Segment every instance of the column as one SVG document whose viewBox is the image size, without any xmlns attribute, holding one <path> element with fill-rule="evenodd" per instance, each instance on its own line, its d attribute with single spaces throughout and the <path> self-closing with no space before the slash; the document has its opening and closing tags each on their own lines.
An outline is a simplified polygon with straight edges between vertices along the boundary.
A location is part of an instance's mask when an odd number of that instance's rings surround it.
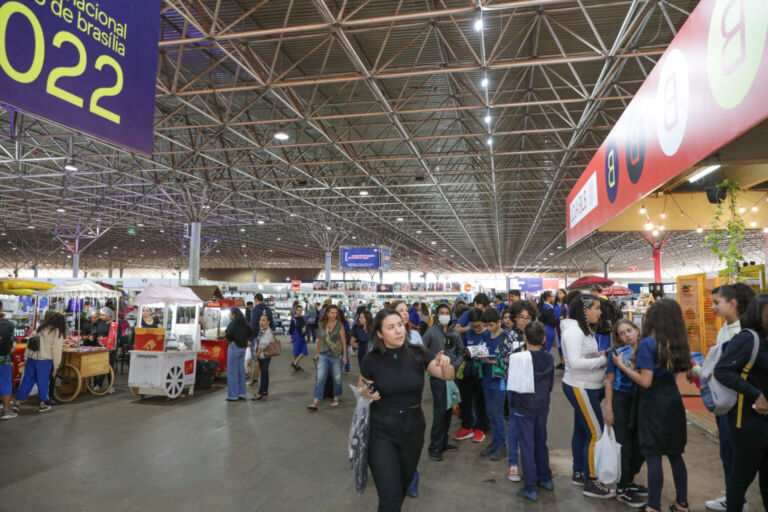
<svg viewBox="0 0 768 512">
<path fill-rule="evenodd" d="M 383 284 L 383 268 L 379 268 L 379 283 L 382 284 Z"/>
<path fill-rule="evenodd" d="M 201 226 L 201 222 L 190 222 L 190 242 L 189 265 L 189 285 L 196 285 L 199 283 L 200 263 Z"/>
<path fill-rule="evenodd" d="M 72 256 L 73 274 L 73 278 L 78 278 L 79 268 L 79 254 L 77 253 L 73 253 Z"/>
<path fill-rule="evenodd" d="M 257 282 L 257 271 L 255 268 L 252 272 L 252 282 Z"/>
<path fill-rule="evenodd" d="M 567 290 L 568 284 L 568 272 L 566 271 L 564 275 L 564 278 L 565 286 L 564 286 Z"/>
<path fill-rule="evenodd" d="M 327 291 L 331 289 L 331 271 L 332 253 L 328 250 L 325 255 L 325 267 L 326 287 Z"/>
<path fill-rule="evenodd" d="M 609 276 L 609 263 L 608 261 L 604 261 L 604 276 L 607 280 Z"/>
<path fill-rule="evenodd" d="M 411 278 L 411 270 L 409 267 L 407 275 L 408 283 L 408 284 L 410 288 Z"/>
<path fill-rule="evenodd" d="M 662 283 L 661 274 L 661 247 L 654 247 L 653 252 L 654 268 L 655 272 L 655 276 L 654 283 Z"/>
</svg>

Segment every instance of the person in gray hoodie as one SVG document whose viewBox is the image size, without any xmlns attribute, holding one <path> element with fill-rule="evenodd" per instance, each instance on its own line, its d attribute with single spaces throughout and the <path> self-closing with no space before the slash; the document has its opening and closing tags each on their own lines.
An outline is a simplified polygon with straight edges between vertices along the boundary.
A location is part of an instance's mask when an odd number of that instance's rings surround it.
<svg viewBox="0 0 768 512">
<path fill-rule="evenodd" d="M 456 371 L 463 361 L 464 348 L 461 336 L 453 325 L 450 306 L 444 303 L 437 306 L 437 322 L 425 332 L 423 339 L 424 346 L 431 353 L 436 354 L 442 350 L 449 360 Z M 430 379 L 430 386 L 433 397 L 433 422 L 431 430 L 431 440 L 428 449 L 431 459 L 437 461 L 443 460 L 442 451 L 456 451 L 457 447 L 448 443 L 448 432 L 453 412 L 448 407 L 447 386 L 445 381 L 433 376 Z"/>
</svg>

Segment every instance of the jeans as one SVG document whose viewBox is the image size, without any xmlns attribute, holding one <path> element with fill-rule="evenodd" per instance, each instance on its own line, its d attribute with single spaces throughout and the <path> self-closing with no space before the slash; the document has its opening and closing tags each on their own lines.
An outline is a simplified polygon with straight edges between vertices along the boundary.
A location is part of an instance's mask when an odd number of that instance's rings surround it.
<svg viewBox="0 0 768 512">
<path fill-rule="evenodd" d="M 430 443 L 428 449 L 430 453 L 438 453 L 445 449 L 448 439 L 448 432 L 450 425 L 453 410 L 447 409 L 447 394 L 446 381 L 435 377 L 430 377 L 429 382 L 431 391 L 433 398 L 433 421 L 430 436 Z"/>
<path fill-rule="evenodd" d="M 633 396 L 619 391 L 614 391 L 612 405 L 614 416 L 614 430 L 617 442 L 621 445 L 621 476 L 617 489 L 624 489 L 630 485 L 640 470 L 644 462 L 644 457 L 640 452 L 638 434 L 636 423 L 632 425 L 633 415 Z"/>
<path fill-rule="evenodd" d="M 334 397 L 338 397 L 342 396 L 342 364 L 341 357 L 334 357 L 331 352 L 323 352 L 319 354 L 317 374 L 314 390 L 314 398 L 318 400 L 322 399 L 325 384 L 329 370 L 332 372 L 334 392 Z"/>
<path fill-rule="evenodd" d="M 235 399 L 246 396 L 246 380 L 244 364 L 246 348 L 240 348 L 234 343 L 229 343 L 228 347 L 227 362 L 227 398 L 231 399 Z"/>
<path fill-rule="evenodd" d="M 604 388 L 596 389 L 575 388 L 563 382 L 563 389 L 566 397 L 574 408 L 574 431 L 572 439 L 573 471 L 584 473 L 586 478 L 596 479 L 594 451 L 597 440 L 601 437 L 603 426 L 602 412 L 600 402 L 604 396 Z"/>
<path fill-rule="evenodd" d="M 763 502 L 764 510 L 768 510 L 768 419 L 756 416 L 745 399 L 742 417 L 741 428 L 736 428 L 736 422 L 738 407 L 734 407 L 728 414 L 729 424 L 732 433 L 733 451 L 732 469 L 728 475 L 726 499 L 728 512 L 741 511 L 746 491 L 759 471 L 759 486 Z"/>
<path fill-rule="evenodd" d="M 345 354 L 346 356 L 346 362 L 344 365 L 344 371 L 348 371 L 347 372 L 351 370 L 349 354 L 349 346 L 347 346 Z"/>
<path fill-rule="evenodd" d="M 539 415 L 531 416 L 515 415 L 520 443 L 522 474 L 525 484 L 525 489 L 531 491 L 537 491 L 537 482 L 548 482 L 552 480 L 552 475 L 549 464 L 549 457 L 547 445 L 547 422 L 548 412 Z"/>
<path fill-rule="evenodd" d="M 484 386 L 483 390 L 487 414 L 489 418 L 491 434 L 493 438 L 491 444 L 496 447 L 505 445 L 506 441 L 505 423 L 504 416 L 504 401 L 506 397 L 506 391 L 485 387 Z"/>
<path fill-rule="evenodd" d="M 261 373 L 261 377 L 259 383 L 259 388 L 258 395 L 264 395 L 268 394 L 269 380 L 269 367 L 271 360 L 268 356 L 262 359 L 258 359 L 258 363 L 260 368 Z"/>
<path fill-rule="evenodd" d="M 312 343 L 317 341 L 317 326 L 314 324 L 307 324 L 306 327 L 306 339 L 308 344 Z"/>
<path fill-rule="evenodd" d="M 724 474 L 727 486 L 728 476 L 733 466 L 733 450 L 734 450 L 731 427 L 727 415 L 728 414 L 716 417 L 716 422 L 718 427 L 720 456 L 723 466 Z"/>
<path fill-rule="evenodd" d="M 507 391 L 508 413 L 507 441 L 508 457 L 508 466 L 517 466 L 519 458 L 518 459 L 519 438 L 517 424 L 517 417 L 512 402 L 512 392 Z"/>
<path fill-rule="evenodd" d="M 661 455 L 648 455 L 646 460 L 648 479 L 648 497 L 647 502 L 648 506 L 657 510 L 661 510 L 661 496 L 663 485 L 663 473 Z M 668 455 L 673 474 L 673 479 L 676 491 L 676 501 L 680 504 L 687 504 L 687 470 L 682 455 Z"/>
<path fill-rule="evenodd" d="M 39 400 L 42 404 L 49 401 L 49 384 L 52 371 L 52 360 L 39 360 L 30 358 L 26 360 L 23 377 L 17 393 L 16 400 L 20 402 L 26 400 L 34 385 L 37 384 Z"/>
</svg>

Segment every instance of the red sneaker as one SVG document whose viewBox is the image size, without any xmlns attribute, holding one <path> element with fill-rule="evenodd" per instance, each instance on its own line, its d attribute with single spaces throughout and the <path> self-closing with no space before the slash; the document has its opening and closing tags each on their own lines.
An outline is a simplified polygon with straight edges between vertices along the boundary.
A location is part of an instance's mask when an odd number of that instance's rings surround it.
<svg viewBox="0 0 768 512">
<path fill-rule="evenodd" d="M 460 428 L 456 435 L 452 436 L 454 440 L 464 440 L 473 438 L 474 433 L 473 429 L 467 428 Z"/>
<path fill-rule="evenodd" d="M 484 441 L 486 436 L 485 437 L 485 433 L 481 430 L 477 429 L 474 432 L 474 433 L 472 441 L 476 443 L 479 443 Z"/>
</svg>

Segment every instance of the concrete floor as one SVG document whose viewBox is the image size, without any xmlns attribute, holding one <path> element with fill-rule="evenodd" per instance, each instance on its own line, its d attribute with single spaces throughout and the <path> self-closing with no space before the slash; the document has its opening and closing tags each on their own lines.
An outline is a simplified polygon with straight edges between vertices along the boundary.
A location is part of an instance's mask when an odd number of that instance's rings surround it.
<svg viewBox="0 0 768 512">
<path fill-rule="evenodd" d="M 356 494 L 346 452 L 347 433 L 354 405 L 347 385 L 357 382 L 356 357 L 351 375 L 344 375 L 345 393 L 341 408 L 332 409 L 324 402 L 319 412 L 312 414 L 305 409 L 311 400 L 314 372 L 311 360 L 305 360 L 306 373 L 293 373 L 287 353 L 272 360 L 270 396 L 262 402 L 225 402 L 224 379 L 219 379 L 212 390 L 169 402 L 159 398 L 139 400 L 127 390 L 125 376 L 118 380 L 118 393 L 100 398 L 82 395 L 76 401 L 40 415 L 27 405 L 18 419 L 0 422 L 0 511 L 169 511 L 248 510 L 292 512 L 321 511 L 375 511 L 377 496 L 371 482 L 364 495 Z M 583 497 L 579 488 L 570 484 L 572 410 L 562 394 L 558 378 L 552 397 L 552 410 L 549 420 L 549 445 L 556 486 L 554 493 L 541 492 L 539 503 L 526 502 L 514 494 L 520 484 L 507 481 L 505 461 L 492 462 L 477 456 L 483 447 L 463 440 L 457 453 L 448 454 L 442 463 L 428 460 L 425 449 L 419 468 L 421 475 L 420 498 L 406 500 L 404 511 L 602 511 L 631 509 L 615 500 L 604 502 Z M 724 486 L 715 439 L 691 424 L 686 458 L 689 474 L 689 499 L 693 510 L 704 511 L 704 500 L 718 496 Z M 670 505 L 674 491 L 667 463 L 663 507 Z M 748 497 L 753 511 L 764 510 L 754 484 Z M 428 426 L 431 420 L 431 395 L 426 387 L 424 403 Z M 644 472 L 637 480 L 644 483 Z"/>
</svg>

